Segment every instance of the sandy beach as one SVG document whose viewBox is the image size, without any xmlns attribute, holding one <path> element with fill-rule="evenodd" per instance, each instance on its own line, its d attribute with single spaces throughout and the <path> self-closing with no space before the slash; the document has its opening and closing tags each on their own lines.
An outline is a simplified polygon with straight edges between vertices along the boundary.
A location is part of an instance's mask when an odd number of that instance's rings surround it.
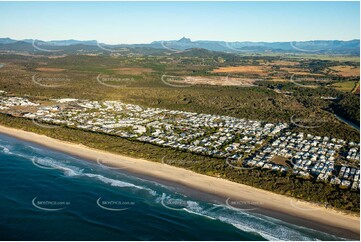
<svg viewBox="0 0 361 242">
<path fill-rule="evenodd" d="M 49 148 L 80 157 L 106 165 L 119 167 L 128 172 L 139 174 L 157 180 L 162 180 L 185 187 L 189 187 L 195 191 L 217 197 L 226 204 L 232 201 L 235 203 L 251 204 L 260 208 L 260 212 L 280 219 L 291 220 L 298 224 L 317 229 L 333 234 L 343 235 L 348 238 L 358 240 L 360 231 L 360 220 L 358 216 L 347 214 L 306 202 L 302 202 L 295 199 L 259 189 L 225 180 L 200 174 L 180 168 L 141 159 L 137 159 L 90 148 L 85 146 L 57 140 L 46 136 L 11 128 L 0 126 L 0 133 L 45 146 Z"/>
</svg>

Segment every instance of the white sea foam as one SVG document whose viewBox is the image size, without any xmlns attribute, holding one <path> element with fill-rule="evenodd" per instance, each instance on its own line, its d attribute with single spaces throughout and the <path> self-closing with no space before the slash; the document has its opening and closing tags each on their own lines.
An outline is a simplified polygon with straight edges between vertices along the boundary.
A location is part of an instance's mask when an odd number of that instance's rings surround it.
<svg viewBox="0 0 361 242">
<path fill-rule="evenodd" d="M 68 165 L 67 166 L 65 162 L 55 160 L 51 158 L 45 157 L 47 158 L 37 157 L 32 157 L 32 161 L 34 165 L 40 168 L 47 169 L 54 169 L 63 171 L 66 176 L 78 176 L 82 174 L 83 171 L 84 170 L 77 167 Z"/>
<path fill-rule="evenodd" d="M 11 154 L 10 150 L 6 147 L 2 147 L 2 151 L 6 154 Z"/>
<path fill-rule="evenodd" d="M 120 187 L 122 188 L 127 187 L 139 189 L 143 190 L 147 190 L 150 194 L 154 196 L 157 195 L 156 191 L 146 187 L 140 186 L 135 185 L 135 184 L 122 181 L 115 179 L 109 178 L 98 174 L 88 173 L 83 173 L 82 176 L 84 176 L 97 179 L 97 180 L 101 181 L 106 184 L 108 184 L 114 187 Z"/>
<path fill-rule="evenodd" d="M 267 231 L 261 231 L 254 229 L 253 228 L 242 223 L 243 218 L 242 220 L 243 215 L 250 216 L 252 216 L 243 211 L 236 211 L 242 215 L 238 218 L 240 218 L 240 222 L 236 221 L 238 222 L 233 221 L 229 218 L 220 216 L 222 214 L 220 211 L 216 212 L 212 212 L 213 208 L 217 208 L 221 207 L 224 209 L 229 209 L 228 207 L 224 206 L 220 206 L 216 205 L 216 207 L 207 208 L 207 209 L 200 206 L 197 202 L 192 201 L 188 201 L 184 203 L 191 205 L 189 207 L 183 208 L 183 210 L 189 213 L 205 217 L 213 220 L 217 220 L 218 219 L 223 222 L 230 224 L 239 229 L 246 232 L 250 232 L 256 234 L 257 234 L 268 240 L 279 240 L 281 239 L 271 234 Z"/>
<path fill-rule="evenodd" d="M 287 225 L 286 223 L 279 220 L 262 215 L 257 215 L 240 210 L 235 210 L 223 205 L 214 205 L 210 207 L 209 205 L 204 205 L 186 198 L 172 198 L 170 195 L 163 197 L 158 196 L 156 191 L 149 188 L 131 183 L 109 178 L 99 174 L 89 173 L 85 173 L 83 169 L 68 164 L 48 157 L 44 158 L 25 155 L 20 152 L 11 153 L 12 147 L 8 146 L 0 145 L 0 152 L 8 154 L 15 155 L 27 158 L 31 160 L 34 159 L 36 163 L 42 166 L 63 171 L 65 176 L 74 177 L 78 176 L 92 178 L 115 187 L 125 188 L 126 187 L 147 190 L 152 196 L 157 196 L 156 200 L 159 203 L 163 198 L 166 204 L 184 211 L 188 213 L 194 214 L 212 219 L 217 219 L 221 221 L 232 225 L 240 230 L 256 234 L 258 234 L 264 238 L 270 240 L 315 240 L 312 235 L 314 233 L 322 233 L 310 229 L 293 225 Z M 329 234 L 323 233 L 326 238 L 331 238 Z"/>
<path fill-rule="evenodd" d="M 46 167 L 50 167 L 64 172 L 64 175 L 71 177 L 76 176 L 82 176 L 96 179 L 106 184 L 108 184 L 115 187 L 130 187 L 132 188 L 148 190 L 152 195 L 156 195 L 156 192 L 151 189 L 126 182 L 115 179 L 109 178 L 99 174 L 88 173 L 84 172 L 84 169 L 81 169 L 75 166 L 67 165 L 66 163 L 54 160 L 55 159 L 47 158 L 36 158 L 36 163 Z"/>
<path fill-rule="evenodd" d="M 216 218 L 205 214 L 199 213 L 201 212 L 196 212 L 186 208 L 183 208 L 183 210 L 189 213 L 201 216 L 214 220 L 216 220 Z"/>
<path fill-rule="evenodd" d="M 164 196 L 156 198 L 156 201 L 166 205 L 165 207 L 170 209 L 182 211 L 201 216 L 214 220 L 218 220 L 231 225 L 243 231 L 259 235 L 268 240 L 315 240 L 314 236 L 309 236 L 296 228 L 286 226 L 284 222 L 273 218 L 268 220 L 268 216 L 252 214 L 248 212 L 240 210 L 235 210 L 224 205 L 213 204 L 212 206 L 206 205 L 202 205 L 197 202 L 189 200 L 186 198 L 173 198 L 169 195 L 162 194 Z M 317 231 L 310 230 L 310 234 Z M 300 227 L 300 229 L 309 230 L 306 228 Z"/>
<path fill-rule="evenodd" d="M 169 209 L 174 210 L 184 211 L 193 214 L 201 216 L 214 220 L 216 220 L 216 218 L 205 213 L 206 210 L 197 202 L 189 200 L 178 198 L 173 198 L 169 195 L 167 195 L 163 193 L 162 197 L 158 197 L 156 201 L 160 203 L 165 207 Z"/>
<path fill-rule="evenodd" d="M 268 233 L 257 231 L 254 229 L 244 225 L 237 223 L 231 223 L 233 226 L 242 231 L 249 232 L 260 235 L 262 237 L 268 240 L 273 241 L 279 241 L 280 239 L 268 234 Z"/>
<path fill-rule="evenodd" d="M 91 178 L 95 178 L 105 183 L 115 187 L 133 187 L 139 189 L 144 189 L 144 187 L 138 186 L 134 184 L 125 182 L 119 180 L 108 178 L 98 174 L 86 173 L 83 174 L 83 175 Z"/>
<path fill-rule="evenodd" d="M 190 210 L 198 212 L 203 211 L 203 209 L 198 202 L 192 201 L 188 201 L 186 202 L 187 206 L 186 208 L 190 209 Z"/>
<path fill-rule="evenodd" d="M 314 240 L 314 238 L 308 236 L 292 228 L 285 226 L 280 223 L 276 223 L 264 220 L 255 215 L 251 215 L 248 219 L 243 216 L 239 216 L 235 215 L 222 216 L 218 217 L 222 222 L 228 223 L 243 231 L 246 231 L 256 233 L 268 240 Z"/>
<path fill-rule="evenodd" d="M 1 151 L 6 154 L 9 155 L 11 155 L 21 157 L 26 159 L 30 159 L 33 157 L 28 155 L 23 154 L 18 151 L 19 152 L 13 152 L 14 148 L 13 146 L 6 146 L 0 145 L 0 151 Z"/>
<path fill-rule="evenodd" d="M 10 152 L 10 147 L 5 145 L 0 145 L 0 151 L 1 151 L 6 154 L 12 154 L 11 150 Z"/>
</svg>

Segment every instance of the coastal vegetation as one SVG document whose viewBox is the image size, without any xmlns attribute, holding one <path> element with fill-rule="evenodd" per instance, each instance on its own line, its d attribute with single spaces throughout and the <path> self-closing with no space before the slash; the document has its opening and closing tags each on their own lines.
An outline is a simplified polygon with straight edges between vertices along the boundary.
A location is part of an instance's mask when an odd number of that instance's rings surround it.
<svg viewBox="0 0 361 242">
<path fill-rule="evenodd" d="M 115 153 L 148 160 L 155 162 L 161 162 L 194 171 L 199 173 L 231 180 L 232 181 L 271 191 L 276 193 L 289 196 L 316 203 L 329 208 L 334 208 L 342 210 L 346 212 L 359 213 L 359 202 L 360 198 L 358 192 L 346 189 L 340 189 L 327 183 L 321 182 L 314 182 L 309 179 L 297 178 L 293 176 L 291 172 L 283 173 L 268 170 L 254 169 L 236 169 L 231 166 L 223 159 L 195 154 L 179 150 L 136 141 L 102 133 L 92 132 L 65 127 L 49 128 L 45 128 L 34 123 L 32 120 L 0 114 L 0 124 L 3 125 L 48 136 L 57 139 L 83 145 L 90 147 Z"/>
<path fill-rule="evenodd" d="M 5 91 L 10 95 L 26 97 L 41 103 L 56 98 L 71 98 L 93 100 L 118 100 L 147 107 L 171 109 L 271 122 L 282 122 L 289 123 L 292 132 L 302 132 L 315 135 L 332 137 L 359 142 L 359 131 L 338 120 L 336 115 L 356 124 L 360 124 L 359 91 L 359 58 L 345 56 L 269 54 L 249 55 L 240 55 L 195 49 L 181 53 L 164 53 L 168 51 L 134 50 L 130 53 L 120 54 L 107 54 L 101 53 L 78 55 L 26 55 L 4 53 L 0 55 L 0 62 L 5 64 L 0 71 L 0 90 Z M 29 131 L 111 152 L 168 164 L 184 168 L 207 175 L 219 177 L 282 194 L 321 204 L 346 211 L 359 212 L 359 192 L 339 188 L 322 182 L 316 182 L 311 179 L 295 178 L 291 172 L 282 173 L 260 169 L 240 170 L 232 168 L 222 159 L 200 155 L 105 134 L 64 127 L 54 128 L 44 128 L 35 124 L 31 120 L 0 114 L 0 124 Z M 204 83 L 215 78 L 222 80 L 237 79 L 252 80 L 252 86 L 232 85 L 208 85 Z M 176 82 L 162 82 L 162 75 L 178 77 Z M 198 82 L 181 82 L 187 77 L 206 79 Z"/>
</svg>

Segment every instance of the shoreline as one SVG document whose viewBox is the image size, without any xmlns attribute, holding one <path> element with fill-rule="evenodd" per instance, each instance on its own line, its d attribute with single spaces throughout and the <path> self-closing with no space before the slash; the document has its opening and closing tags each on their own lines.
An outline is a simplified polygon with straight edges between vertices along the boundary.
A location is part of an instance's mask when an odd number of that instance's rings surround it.
<svg viewBox="0 0 361 242">
<path fill-rule="evenodd" d="M 83 159 L 95 162 L 101 160 L 102 164 L 111 166 L 125 168 L 120 171 L 151 180 L 169 184 L 173 187 L 196 197 L 212 199 L 225 203 L 227 199 L 246 204 L 253 204 L 257 208 L 254 212 L 276 218 L 290 223 L 340 236 L 345 238 L 359 240 L 360 236 L 360 218 L 356 215 L 347 214 L 336 210 L 326 208 L 307 202 L 300 201 L 293 198 L 223 179 L 209 176 L 197 173 L 181 168 L 160 163 L 125 156 L 91 148 L 81 145 L 59 140 L 42 135 L 18 129 L 11 128 L 0 125 L 0 133 L 29 142 L 41 145 L 45 147 L 79 157 Z"/>
</svg>

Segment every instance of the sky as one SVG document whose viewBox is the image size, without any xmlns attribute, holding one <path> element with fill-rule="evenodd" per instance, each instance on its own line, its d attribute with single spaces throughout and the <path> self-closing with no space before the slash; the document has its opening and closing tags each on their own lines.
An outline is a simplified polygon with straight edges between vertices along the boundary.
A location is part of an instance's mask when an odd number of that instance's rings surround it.
<svg viewBox="0 0 361 242">
<path fill-rule="evenodd" d="M 8 37 L 19 40 L 24 39 L 55 40 L 73 39 L 82 40 L 96 40 L 102 43 L 112 44 L 149 43 L 156 40 L 176 40 L 185 36 L 194 40 L 252 41 L 263 41 L 267 42 L 284 41 L 329 40 L 343 40 L 360 39 L 360 2 L 355 2 L 0 2 L 0 38 Z"/>
</svg>

